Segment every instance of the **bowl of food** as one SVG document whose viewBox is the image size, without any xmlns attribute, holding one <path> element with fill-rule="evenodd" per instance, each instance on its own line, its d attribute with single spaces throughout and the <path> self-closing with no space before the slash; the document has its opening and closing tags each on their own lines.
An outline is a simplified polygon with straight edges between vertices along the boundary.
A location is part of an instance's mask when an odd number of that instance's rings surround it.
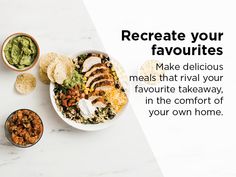
<svg viewBox="0 0 236 177">
<path fill-rule="evenodd" d="M 7 119 L 5 123 L 5 134 L 7 138 L 13 145 L 18 147 L 25 148 L 30 147 L 36 144 L 41 138 L 43 134 L 43 130 L 44 130 L 42 121 L 38 114 L 31 110 L 27 109 L 19 109 L 10 114 Z"/>
<path fill-rule="evenodd" d="M 53 67 L 55 71 L 50 71 L 50 64 L 47 70 L 49 76 L 50 72 L 54 74 L 51 79 L 50 88 L 50 96 L 53 107 L 61 119 L 71 126 L 81 130 L 90 131 L 100 130 L 108 127 L 119 120 L 126 107 L 128 100 L 126 89 L 116 71 L 111 58 L 105 53 L 97 51 L 86 51 L 78 54 L 71 58 L 67 58 L 66 60 L 61 62 L 65 64 L 59 64 L 61 59 L 58 59 L 56 66 Z M 60 70 L 56 70 L 57 66 L 59 66 Z M 64 69 L 60 67 L 64 65 Z"/>
<path fill-rule="evenodd" d="M 6 39 L 3 44 L 1 52 L 3 61 L 6 65 L 9 68 L 15 71 L 22 72 L 28 70 L 34 66 L 36 64 L 40 54 L 40 51 L 39 46 L 37 42 L 31 35 L 24 33 L 15 33 L 6 38 L 8 39 Z"/>
</svg>

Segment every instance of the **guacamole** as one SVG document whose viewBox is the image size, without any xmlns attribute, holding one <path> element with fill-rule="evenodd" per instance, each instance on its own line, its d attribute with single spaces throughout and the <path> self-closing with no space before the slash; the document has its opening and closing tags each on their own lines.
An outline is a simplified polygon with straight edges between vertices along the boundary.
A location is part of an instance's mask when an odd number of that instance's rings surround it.
<svg viewBox="0 0 236 177">
<path fill-rule="evenodd" d="M 14 66 L 19 69 L 24 69 L 24 68 L 29 66 L 33 63 L 35 58 L 36 58 L 37 54 L 38 53 L 36 44 L 32 41 L 32 39 L 26 36 L 17 36 L 10 40 L 9 40 L 4 49 L 4 53 L 8 63 Z"/>
<path fill-rule="evenodd" d="M 75 70 L 74 70 L 72 74 L 72 77 L 69 79 L 64 80 L 63 85 L 67 88 L 71 88 L 77 85 L 80 85 L 81 86 L 83 82 L 83 78 L 81 77 L 84 77 L 80 74 Z"/>
</svg>

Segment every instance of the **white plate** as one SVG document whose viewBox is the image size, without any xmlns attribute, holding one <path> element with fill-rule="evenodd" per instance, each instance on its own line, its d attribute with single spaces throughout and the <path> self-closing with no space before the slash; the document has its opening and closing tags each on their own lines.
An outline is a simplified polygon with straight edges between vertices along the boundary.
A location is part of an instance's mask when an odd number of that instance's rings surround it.
<svg viewBox="0 0 236 177">
<path fill-rule="evenodd" d="M 65 117 L 58 108 L 55 101 L 54 95 L 54 91 L 55 85 L 52 83 L 50 83 L 50 96 L 51 102 L 56 112 L 61 119 L 69 125 L 77 129 L 85 131 L 92 131 L 101 130 L 105 128 L 109 127 L 119 120 L 121 119 L 122 115 L 125 111 L 124 111 L 127 107 L 128 102 L 124 107 L 114 118 L 103 123 L 95 124 L 82 124 L 74 121 L 70 119 Z M 128 88 L 128 82 L 126 78 L 125 77 L 124 72 L 118 71 L 120 72 L 117 72 L 119 78 L 123 78 L 121 79 L 120 80 L 122 85 L 125 89 L 127 94 Z M 97 51 L 91 50 L 93 51 L 84 51 L 77 54 L 73 57 L 76 57 L 82 54 L 89 53 L 89 52 L 94 53 L 99 53 L 106 54 L 103 52 Z M 120 70 L 123 70 L 121 66 L 120 65 L 119 66 L 117 61 L 113 59 L 109 56 L 111 60 L 111 62 L 117 66 L 114 67 Z M 122 72 L 122 76 L 121 74 Z M 113 62 L 114 60 L 114 63 Z"/>
</svg>

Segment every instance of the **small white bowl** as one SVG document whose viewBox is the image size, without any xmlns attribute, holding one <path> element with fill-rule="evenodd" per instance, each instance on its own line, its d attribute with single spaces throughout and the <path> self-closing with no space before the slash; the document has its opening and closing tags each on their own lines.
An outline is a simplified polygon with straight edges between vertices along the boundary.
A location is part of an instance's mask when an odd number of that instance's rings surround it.
<svg viewBox="0 0 236 177">
<path fill-rule="evenodd" d="M 6 39 L 3 44 L 2 46 L 1 53 L 3 61 L 7 67 L 11 69 L 12 70 L 19 72 L 23 72 L 28 70 L 32 68 L 34 66 L 35 66 L 39 58 L 40 54 L 40 50 L 39 46 L 37 42 L 31 35 L 25 33 L 21 33 L 21 32 L 19 33 L 15 33 L 6 38 Z M 12 39 L 18 36 L 24 36 L 28 37 L 33 41 L 37 48 L 37 55 L 34 60 L 32 64 L 29 66 L 22 69 L 20 69 L 10 64 L 7 60 L 5 56 L 4 49 L 8 42 Z"/>
<path fill-rule="evenodd" d="M 84 124 L 76 122 L 68 118 L 66 118 L 58 108 L 57 104 L 56 104 L 54 96 L 55 96 L 54 92 L 55 84 L 51 82 L 50 85 L 50 97 L 53 107 L 60 118 L 69 125 L 77 129 L 85 131 L 95 131 L 104 129 L 109 127 L 122 118 L 122 116 L 127 108 L 127 106 L 128 102 L 124 107 L 114 118 L 103 123 L 95 124 Z M 103 52 L 92 50 L 87 50 L 89 51 L 84 51 L 77 54 L 73 57 L 76 57 L 82 54 L 91 53 L 97 53 L 106 54 Z M 125 90 L 127 95 L 128 87 L 126 84 L 124 86 L 121 79 L 121 83 Z M 111 60 L 111 62 L 116 60 L 112 59 L 109 55 L 109 57 Z M 117 73 L 119 78 L 120 78 L 119 74 Z M 116 62 L 117 64 L 117 61 Z"/>
</svg>

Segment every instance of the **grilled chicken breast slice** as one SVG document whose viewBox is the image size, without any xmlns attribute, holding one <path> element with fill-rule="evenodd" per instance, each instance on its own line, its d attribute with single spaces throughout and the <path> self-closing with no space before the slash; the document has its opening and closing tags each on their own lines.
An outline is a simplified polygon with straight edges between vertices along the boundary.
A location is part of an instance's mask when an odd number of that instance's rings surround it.
<svg viewBox="0 0 236 177">
<path fill-rule="evenodd" d="M 106 103 L 105 99 L 101 96 L 92 96 L 90 97 L 89 98 L 89 99 L 93 105 L 94 106 L 99 108 L 103 108 L 107 106 Z"/>
<path fill-rule="evenodd" d="M 89 70 L 86 72 L 84 76 L 87 77 L 89 77 L 96 74 L 97 73 L 99 73 L 104 70 L 108 70 L 110 69 L 106 66 L 107 65 L 103 63 L 99 63 L 94 65 L 93 66 L 90 70 Z"/>
<path fill-rule="evenodd" d="M 95 65 L 97 64 L 101 64 L 101 58 L 94 56 L 92 56 L 88 58 L 83 62 L 83 65 L 82 72 L 86 72 Z"/>
<path fill-rule="evenodd" d="M 113 86 L 114 85 L 114 81 L 113 78 L 111 79 L 102 79 L 93 83 L 91 86 L 91 88 L 92 88 L 96 89 L 97 87 L 106 86 Z"/>
<path fill-rule="evenodd" d="M 93 83 L 100 80 L 105 79 L 112 79 L 112 75 L 107 72 L 103 73 L 99 73 L 93 76 L 89 77 L 86 83 L 86 86 L 87 88 L 91 86 L 92 84 Z"/>
</svg>

